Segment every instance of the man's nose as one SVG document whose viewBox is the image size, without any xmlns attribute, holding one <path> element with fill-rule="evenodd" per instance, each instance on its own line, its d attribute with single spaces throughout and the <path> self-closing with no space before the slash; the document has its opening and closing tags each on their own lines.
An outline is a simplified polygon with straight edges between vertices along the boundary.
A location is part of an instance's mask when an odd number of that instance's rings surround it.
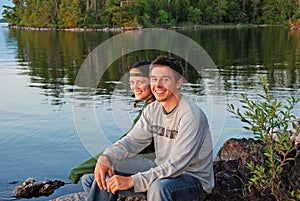
<svg viewBox="0 0 300 201">
<path fill-rule="evenodd" d="M 162 81 L 161 79 L 156 79 L 158 80 L 152 81 L 152 85 L 159 86 L 161 86 L 159 87 L 163 86 Z"/>
<path fill-rule="evenodd" d="M 158 79 L 157 82 L 157 86 L 162 87 L 163 85 L 163 79 Z"/>
</svg>

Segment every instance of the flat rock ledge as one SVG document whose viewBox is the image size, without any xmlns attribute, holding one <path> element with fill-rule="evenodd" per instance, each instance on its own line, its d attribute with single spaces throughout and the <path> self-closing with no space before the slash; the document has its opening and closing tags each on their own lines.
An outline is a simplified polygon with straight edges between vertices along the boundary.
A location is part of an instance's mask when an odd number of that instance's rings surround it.
<svg viewBox="0 0 300 201">
<path fill-rule="evenodd" d="M 84 192 L 77 192 L 79 193 L 74 193 L 62 196 L 59 197 L 51 200 L 49 201 L 84 201 L 86 200 L 86 196 Z"/>
<path fill-rule="evenodd" d="M 86 196 L 84 192 L 77 192 L 79 193 L 74 193 L 62 196 L 59 197 L 51 200 L 49 201 L 84 201 L 86 200 Z M 146 198 L 141 198 L 125 197 L 119 196 L 118 201 L 147 201 Z"/>
</svg>

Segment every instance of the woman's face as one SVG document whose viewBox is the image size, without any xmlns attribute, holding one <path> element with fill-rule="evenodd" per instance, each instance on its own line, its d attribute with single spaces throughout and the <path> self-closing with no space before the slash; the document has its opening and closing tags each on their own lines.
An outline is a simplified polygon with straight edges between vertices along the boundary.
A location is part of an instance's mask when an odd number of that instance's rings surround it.
<svg viewBox="0 0 300 201">
<path fill-rule="evenodd" d="M 130 78 L 129 78 L 131 90 L 133 91 L 136 100 L 141 100 L 145 101 L 151 97 L 152 97 L 152 93 L 150 87 L 150 81 L 148 77 L 136 76 L 130 76 Z M 142 72 L 139 69 L 135 68 L 134 68 L 130 70 L 130 74 L 137 74 Z"/>
</svg>

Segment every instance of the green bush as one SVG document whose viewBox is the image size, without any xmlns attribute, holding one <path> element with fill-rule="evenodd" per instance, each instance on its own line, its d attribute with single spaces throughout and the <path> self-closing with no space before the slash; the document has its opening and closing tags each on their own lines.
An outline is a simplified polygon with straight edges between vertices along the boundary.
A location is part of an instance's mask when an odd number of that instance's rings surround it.
<svg viewBox="0 0 300 201">
<path fill-rule="evenodd" d="M 289 125 L 292 125 L 299 133 L 300 127 L 295 124 L 296 117 L 293 114 L 294 107 L 300 100 L 293 97 L 286 99 L 285 104 L 277 100 L 273 100 L 269 92 L 267 82 L 265 78 L 260 78 L 260 84 L 263 90 L 264 94 L 258 94 L 263 99 L 260 101 L 251 101 L 246 94 L 242 94 L 242 100 L 240 100 L 243 109 L 235 108 L 233 104 L 228 104 L 228 111 L 235 115 L 234 116 L 247 124 L 244 128 L 252 131 L 255 137 L 263 141 L 265 145 L 264 154 L 266 158 L 263 165 L 251 163 L 247 164 L 253 176 L 250 178 L 248 188 L 250 191 L 254 188 L 260 192 L 263 192 L 269 189 L 276 200 L 285 200 L 287 197 L 291 200 L 299 198 L 300 192 L 287 189 L 283 196 L 282 191 L 283 187 L 282 185 L 283 181 L 282 174 L 284 167 L 291 161 L 295 159 L 290 153 L 295 149 L 295 143 L 289 135 Z"/>
</svg>

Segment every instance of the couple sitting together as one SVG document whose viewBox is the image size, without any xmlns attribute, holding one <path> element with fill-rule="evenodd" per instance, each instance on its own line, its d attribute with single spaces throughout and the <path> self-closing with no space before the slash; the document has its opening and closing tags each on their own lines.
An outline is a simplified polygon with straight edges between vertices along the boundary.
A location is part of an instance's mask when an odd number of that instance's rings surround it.
<svg viewBox="0 0 300 201">
<path fill-rule="evenodd" d="M 130 86 L 137 101 L 141 100 L 145 102 L 145 106 L 136 119 L 130 131 L 112 145 L 106 148 L 104 152 L 95 157 L 88 160 L 71 170 L 69 177 L 74 184 L 81 178 L 83 187 L 89 201 L 112 201 L 117 199 L 119 195 L 138 197 L 143 196 L 149 201 L 196 201 L 204 200 L 207 193 L 211 192 L 214 185 L 213 162 L 213 154 L 211 136 L 207 118 L 203 111 L 194 103 L 187 99 L 180 91 L 183 81 L 183 71 L 181 63 L 176 59 L 166 56 L 159 56 L 152 62 L 143 61 L 134 64 L 130 70 Z"/>
</svg>

